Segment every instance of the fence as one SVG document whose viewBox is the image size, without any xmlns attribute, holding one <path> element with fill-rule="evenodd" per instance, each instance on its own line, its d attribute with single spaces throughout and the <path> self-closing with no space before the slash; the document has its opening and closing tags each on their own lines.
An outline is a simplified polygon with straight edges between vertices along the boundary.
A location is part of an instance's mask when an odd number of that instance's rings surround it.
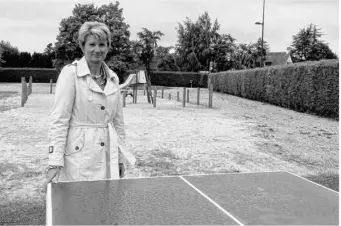
<svg viewBox="0 0 341 226">
<path fill-rule="evenodd" d="M 21 77 L 22 90 L 21 91 L 21 107 L 24 107 L 28 99 L 28 96 L 32 94 L 32 76 L 30 76 L 28 84 L 26 81 L 25 77 Z M 50 79 L 50 94 L 52 94 L 53 80 L 54 79 Z"/>
<path fill-rule="evenodd" d="M 152 98 L 153 107 L 157 107 L 157 98 L 163 99 L 167 98 L 170 100 L 174 100 L 178 102 L 182 102 L 182 106 L 186 108 L 186 103 L 189 104 L 203 105 L 209 108 L 213 108 L 213 85 L 209 83 L 209 88 L 186 88 L 186 87 L 171 89 L 166 88 L 168 87 L 158 86 L 152 86 L 152 94 L 151 98 Z M 137 97 L 138 93 L 137 90 L 133 90 L 133 103 L 137 103 Z M 126 101 L 127 91 L 123 91 L 123 107 L 126 107 Z M 208 90 L 208 99 L 206 94 L 205 98 L 201 91 L 203 90 Z M 143 96 L 146 96 L 146 87 L 143 90 Z"/>
</svg>

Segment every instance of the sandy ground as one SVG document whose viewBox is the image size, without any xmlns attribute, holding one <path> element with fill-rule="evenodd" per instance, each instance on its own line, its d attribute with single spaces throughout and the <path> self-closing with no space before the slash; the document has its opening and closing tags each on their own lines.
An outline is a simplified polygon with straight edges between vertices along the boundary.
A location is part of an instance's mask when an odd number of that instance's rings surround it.
<svg viewBox="0 0 341 226">
<path fill-rule="evenodd" d="M 208 94 L 206 89 L 201 90 L 201 105 L 191 104 L 186 103 L 186 107 L 182 108 L 182 103 L 175 100 L 177 89 L 167 89 L 164 95 L 166 99 L 158 98 L 156 109 L 152 104 L 148 104 L 146 96 L 140 90 L 137 104 L 133 104 L 131 96 L 126 98 L 127 104 L 124 110 L 128 146 L 138 158 L 138 164 L 136 168 L 127 170 L 126 177 L 140 177 L 164 175 L 180 175 L 204 173 L 273 171 L 286 170 L 300 175 L 317 174 L 324 172 L 331 172 L 338 173 L 339 156 L 338 147 L 338 121 L 301 113 L 258 102 L 218 93 L 214 93 L 213 108 L 207 108 Z M 24 108 L 20 107 L 20 94 L 5 98 L 0 100 L 0 107 L 5 110 L 0 111 L 0 204 L 21 200 L 36 199 L 42 196 L 40 191 L 43 180 L 48 155 L 47 148 L 48 117 L 53 103 L 53 94 L 49 94 L 48 84 L 33 84 L 33 93 L 29 98 Z M 0 91 L 20 90 L 20 84 L 0 84 Z M 196 90 L 191 88 L 191 103 L 196 103 Z M 168 100 L 168 93 L 172 93 L 174 100 Z"/>
</svg>

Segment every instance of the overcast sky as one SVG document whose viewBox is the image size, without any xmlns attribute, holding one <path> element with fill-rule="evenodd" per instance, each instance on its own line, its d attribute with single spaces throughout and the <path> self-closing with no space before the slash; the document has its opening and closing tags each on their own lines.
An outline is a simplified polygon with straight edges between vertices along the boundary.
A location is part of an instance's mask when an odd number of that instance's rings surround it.
<svg viewBox="0 0 341 226">
<path fill-rule="evenodd" d="M 229 34 L 241 43 L 248 43 L 255 42 L 261 35 L 261 25 L 254 25 L 257 21 L 261 22 L 262 18 L 263 0 L 119 0 L 120 6 L 123 10 L 123 17 L 130 26 L 131 40 L 136 40 L 136 34 L 144 27 L 153 31 L 159 30 L 165 34 L 159 43 L 163 46 L 175 45 L 177 38 L 176 27 L 189 17 L 194 23 L 200 15 L 207 11 L 213 21 L 217 19 L 221 26 L 219 33 L 224 34 Z M 92 2 L 99 6 L 110 3 L 110 1 L 98 0 L 22 0 L 0 0 L 0 40 L 8 41 L 22 52 L 43 52 L 48 43 L 54 43 L 58 34 L 59 23 L 62 19 L 72 15 L 72 10 L 76 3 L 87 3 Z M 338 0 L 265 0 L 265 27 L 264 38 L 268 43 L 272 52 L 286 51 L 292 42 L 292 36 L 311 23 L 315 24 L 323 32 L 322 40 L 328 43 L 333 52 L 339 53 L 339 16 L 339 5 Z"/>
</svg>

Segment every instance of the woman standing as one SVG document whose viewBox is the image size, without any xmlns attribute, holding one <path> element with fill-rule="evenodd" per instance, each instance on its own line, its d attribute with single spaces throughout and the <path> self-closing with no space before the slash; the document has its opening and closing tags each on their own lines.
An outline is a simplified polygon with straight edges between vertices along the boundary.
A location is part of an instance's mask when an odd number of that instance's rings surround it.
<svg viewBox="0 0 341 226">
<path fill-rule="evenodd" d="M 86 22 L 81 26 L 78 36 L 79 44 L 84 54 L 83 58 L 64 67 L 59 76 L 56 86 L 55 100 L 50 118 L 49 139 L 49 168 L 46 177 L 45 185 L 54 179 L 61 181 L 80 181 L 121 178 L 124 174 L 124 163 L 135 165 L 136 160 L 132 154 L 125 149 L 125 135 L 123 113 L 118 76 L 103 62 L 111 45 L 111 33 L 105 24 L 97 22 Z"/>
</svg>

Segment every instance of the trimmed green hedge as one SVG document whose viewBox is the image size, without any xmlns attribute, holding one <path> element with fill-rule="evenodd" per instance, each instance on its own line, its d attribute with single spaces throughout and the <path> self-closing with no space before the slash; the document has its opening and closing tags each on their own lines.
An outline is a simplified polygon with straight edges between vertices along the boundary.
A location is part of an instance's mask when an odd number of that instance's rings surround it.
<svg viewBox="0 0 341 226">
<path fill-rule="evenodd" d="M 192 87 L 207 87 L 207 75 L 198 73 L 199 72 L 180 72 L 160 71 L 153 71 L 151 74 L 151 83 L 152 85 L 156 85 L 172 87 L 190 87 L 191 85 L 190 80 L 192 80 Z"/>
<path fill-rule="evenodd" d="M 25 77 L 27 82 L 28 81 L 30 76 L 32 76 L 32 82 L 37 83 L 49 83 L 51 78 L 53 79 L 53 82 L 56 82 L 58 77 L 58 73 L 56 69 L 38 68 L 0 68 L 0 82 L 7 82 L 16 83 L 21 82 L 21 77 Z"/>
<path fill-rule="evenodd" d="M 249 70 L 235 71 L 230 71 L 211 74 L 214 90 L 234 95 L 253 100 L 262 101 L 302 112 L 309 112 L 319 115 L 338 119 L 339 111 L 339 64 L 338 60 L 322 60 L 320 61 L 297 63 L 289 65 L 268 67 Z"/>
</svg>

